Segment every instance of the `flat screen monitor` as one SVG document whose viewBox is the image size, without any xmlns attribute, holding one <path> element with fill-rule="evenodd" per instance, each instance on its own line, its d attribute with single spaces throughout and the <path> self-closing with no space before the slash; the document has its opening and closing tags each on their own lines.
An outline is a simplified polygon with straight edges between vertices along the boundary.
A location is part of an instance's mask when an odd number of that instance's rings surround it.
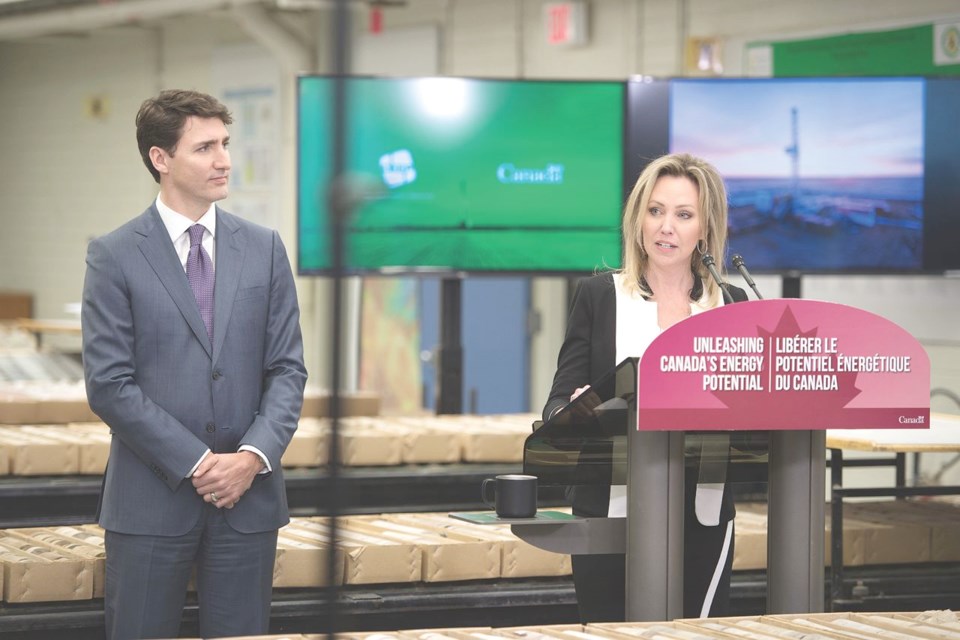
<svg viewBox="0 0 960 640">
<path fill-rule="evenodd" d="M 359 273 L 443 271 L 490 272 L 586 272 L 620 265 L 620 217 L 623 198 L 623 157 L 625 82 L 524 81 L 453 78 L 348 78 L 344 79 L 347 118 L 345 136 L 347 198 L 356 205 L 345 221 L 345 271 Z M 334 78 L 309 75 L 298 80 L 299 273 L 322 274 L 331 270 L 331 241 L 328 199 L 332 169 L 331 136 Z"/>
<path fill-rule="evenodd" d="M 665 152 L 688 152 L 711 161 L 724 177 L 729 197 L 729 252 L 743 255 L 752 271 L 771 273 L 901 273 L 941 272 L 960 268 L 960 252 L 948 246 L 946 238 L 957 238 L 960 231 L 960 163 L 956 149 L 960 134 L 960 79 L 886 78 L 779 78 L 771 79 L 638 79 L 629 84 L 628 175 L 636 176 L 649 159 Z"/>
</svg>

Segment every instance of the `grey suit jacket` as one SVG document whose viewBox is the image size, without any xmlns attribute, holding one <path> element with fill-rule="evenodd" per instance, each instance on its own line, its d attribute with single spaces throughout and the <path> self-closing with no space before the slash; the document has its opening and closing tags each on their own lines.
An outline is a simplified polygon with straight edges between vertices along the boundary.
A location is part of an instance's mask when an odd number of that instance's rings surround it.
<svg viewBox="0 0 960 640">
<path fill-rule="evenodd" d="M 99 523 L 106 529 L 129 534 L 183 535 L 196 524 L 204 504 L 187 477 L 205 450 L 230 454 L 246 443 L 265 453 L 273 472 L 259 475 L 233 509 L 224 511 L 228 523 L 240 533 L 274 530 L 289 522 L 281 458 L 296 428 L 306 380 L 297 299 L 290 265 L 279 234 L 217 209 L 214 309 L 214 337 L 211 345 L 182 265 L 154 205 L 143 214 L 89 245 L 82 303 L 83 355 L 87 395 L 91 408 L 111 429 L 113 436 L 99 510 Z"/>
</svg>

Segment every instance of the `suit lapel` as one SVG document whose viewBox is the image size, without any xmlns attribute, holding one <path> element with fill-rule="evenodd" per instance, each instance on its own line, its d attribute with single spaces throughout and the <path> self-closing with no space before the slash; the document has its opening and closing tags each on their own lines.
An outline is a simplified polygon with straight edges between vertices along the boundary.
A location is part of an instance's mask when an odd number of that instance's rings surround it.
<svg viewBox="0 0 960 640">
<path fill-rule="evenodd" d="M 216 275 L 214 295 L 214 341 L 212 357 L 216 363 L 223 345 L 239 283 L 244 257 L 244 238 L 239 226 L 233 218 L 217 208 L 216 258 Z"/>
<path fill-rule="evenodd" d="M 210 342 L 194 296 L 187 280 L 183 267 L 178 258 L 165 228 L 153 204 L 140 218 L 142 223 L 137 231 L 143 238 L 139 245 L 140 250 L 166 289 L 188 324 L 209 355 L 212 354 Z"/>
</svg>

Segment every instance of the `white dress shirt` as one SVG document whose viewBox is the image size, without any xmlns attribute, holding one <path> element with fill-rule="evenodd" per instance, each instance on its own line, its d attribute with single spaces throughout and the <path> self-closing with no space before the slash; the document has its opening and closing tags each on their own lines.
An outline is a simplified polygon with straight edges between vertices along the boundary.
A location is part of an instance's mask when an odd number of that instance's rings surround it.
<svg viewBox="0 0 960 640">
<path fill-rule="evenodd" d="M 207 211 L 195 222 L 186 216 L 175 211 L 161 201 L 159 194 L 156 200 L 157 209 L 173 244 L 182 265 L 185 271 L 190 248 L 190 241 L 188 229 L 195 224 L 200 224 L 206 228 L 202 240 L 202 246 L 209 256 L 214 269 L 216 264 L 215 255 L 215 248 L 216 220 L 215 205 L 211 204 Z"/>
</svg>

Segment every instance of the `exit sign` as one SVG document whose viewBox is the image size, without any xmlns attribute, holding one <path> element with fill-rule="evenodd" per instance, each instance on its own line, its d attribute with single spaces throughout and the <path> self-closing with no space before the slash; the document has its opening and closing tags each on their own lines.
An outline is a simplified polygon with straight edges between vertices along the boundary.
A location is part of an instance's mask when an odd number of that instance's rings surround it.
<svg viewBox="0 0 960 640">
<path fill-rule="evenodd" d="M 549 45 L 574 46 L 587 44 L 587 3 L 583 1 L 569 1 L 567 2 L 548 2 L 544 4 L 544 13 L 547 41 Z"/>
</svg>

